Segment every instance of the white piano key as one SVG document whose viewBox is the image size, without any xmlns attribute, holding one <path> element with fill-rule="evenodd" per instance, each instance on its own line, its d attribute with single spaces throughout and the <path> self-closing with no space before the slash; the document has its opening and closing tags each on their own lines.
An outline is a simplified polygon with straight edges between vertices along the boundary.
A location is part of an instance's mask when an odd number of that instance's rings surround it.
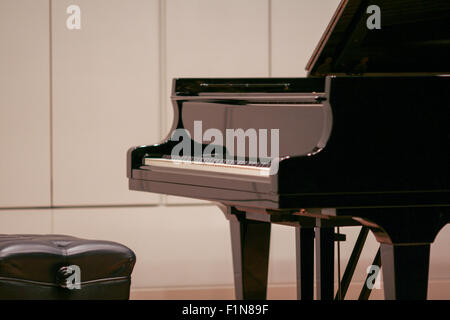
<svg viewBox="0 0 450 320">
<path fill-rule="evenodd" d="M 181 160 L 177 160 L 158 158 L 145 158 L 144 163 L 150 170 L 157 171 L 166 171 L 173 172 L 173 169 L 186 170 L 191 170 L 197 172 L 215 173 L 232 174 L 259 177 L 268 177 L 270 174 L 270 167 L 262 167 L 243 165 L 220 163 L 205 162 Z"/>
</svg>

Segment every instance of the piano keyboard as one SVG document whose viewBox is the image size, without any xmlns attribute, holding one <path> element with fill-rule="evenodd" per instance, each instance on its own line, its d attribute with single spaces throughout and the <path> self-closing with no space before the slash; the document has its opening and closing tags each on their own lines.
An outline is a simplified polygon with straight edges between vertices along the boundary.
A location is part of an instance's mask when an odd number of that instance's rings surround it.
<svg viewBox="0 0 450 320">
<path fill-rule="evenodd" d="M 161 169 L 172 169 L 193 170 L 197 172 L 233 174 L 248 176 L 268 177 L 270 174 L 270 163 L 250 162 L 247 160 L 221 160 L 213 158 L 185 157 L 181 157 L 173 160 L 170 156 L 164 156 L 160 158 L 144 158 L 144 165 L 149 167 L 149 169 L 157 171 Z"/>
</svg>

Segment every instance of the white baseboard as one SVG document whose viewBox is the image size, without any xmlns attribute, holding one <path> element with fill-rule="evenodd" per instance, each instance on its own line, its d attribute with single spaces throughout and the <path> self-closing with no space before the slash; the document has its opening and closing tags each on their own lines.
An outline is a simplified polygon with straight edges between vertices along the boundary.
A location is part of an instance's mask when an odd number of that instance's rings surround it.
<svg viewBox="0 0 450 320">
<path fill-rule="evenodd" d="M 193 287 L 171 288 L 138 288 L 132 289 L 130 298 L 133 300 L 234 300 L 234 290 L 232 286 L 210 286 L 208 287 Z M 296 288 L 295 284 L 273 284 L 268 286 L 268 300 L 296 300 Z M 433 300 L 450 300 L 450 280 L 434 280 L 429 282 L 428 295 L 428 299 Z M 349 288 L 346 296 L 346 300 L 357 300 L 363 284 L 361 283 L 352 283 Z M 371 294 L 370 300 L 384 300 L 384 294 L 382 286 L 380 289 L 374 289 Z"/>
</svg>

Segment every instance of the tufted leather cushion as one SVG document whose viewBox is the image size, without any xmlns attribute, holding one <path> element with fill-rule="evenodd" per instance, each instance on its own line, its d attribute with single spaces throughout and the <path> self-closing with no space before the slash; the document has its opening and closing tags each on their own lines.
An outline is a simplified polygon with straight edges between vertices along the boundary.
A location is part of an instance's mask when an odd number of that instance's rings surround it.
<svg viewBox="0 0 450 320">
<path fill-rule="evenodd" d="M 128 248 L 118 243 L 98 240 L 89 240 L 63 235 L 0 235 L 0 298 L 5 299 L 13 298 L 24 299 L 127 299 L 129 295 L 130 278 L 136 259 L 135 254 Z M 61 268 L 75 264 L 81 271 L 81 289 L 64 289 L 61 285 Z"/>
</svg>

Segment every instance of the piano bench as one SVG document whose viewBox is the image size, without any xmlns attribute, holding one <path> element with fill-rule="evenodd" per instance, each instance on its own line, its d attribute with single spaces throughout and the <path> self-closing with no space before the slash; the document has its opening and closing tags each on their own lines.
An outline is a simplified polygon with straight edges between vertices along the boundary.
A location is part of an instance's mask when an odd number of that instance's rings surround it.
<svg viewBox="0 0 450 320">
<path fill-rule="evenodd" d="M 125 246 L 115 242 L 96 240 L 89 240 L 63 235 L 25 235 L 0 235 L 0 299 L 12 299 L 65 300 L 80 299 L 84 300 L 95 299 L 128 300 L 130 291 L 131 275 L 136 259 L 134 252 Z"/>
</svg>

